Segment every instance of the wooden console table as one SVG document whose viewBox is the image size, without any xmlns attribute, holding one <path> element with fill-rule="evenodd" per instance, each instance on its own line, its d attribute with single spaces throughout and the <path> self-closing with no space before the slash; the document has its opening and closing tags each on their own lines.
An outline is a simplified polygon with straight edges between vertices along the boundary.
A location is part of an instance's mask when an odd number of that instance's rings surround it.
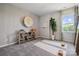
<svg viewBox="0 0 79 59">
<path fill-rule="evenodd" d="M 23 30 L 20 30 L 17 35 L 17 41 L 20 45 L 21 41 L 25 42 L 26 41 L 30 41 L 35 39 L 35 32 L 32 31 L 28 32 L 28 33 Z"/>
</svg>

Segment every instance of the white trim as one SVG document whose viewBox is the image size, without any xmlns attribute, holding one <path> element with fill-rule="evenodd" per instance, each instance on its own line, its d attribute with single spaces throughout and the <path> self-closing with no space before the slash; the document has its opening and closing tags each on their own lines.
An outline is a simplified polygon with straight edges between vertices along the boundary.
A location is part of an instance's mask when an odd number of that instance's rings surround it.
<svg viewBox="0 0 79 59">
<path fill-rule="evenodd" d="M 15 44 L 17 42 L 12 42 L 14 43 L 7 44 L 0 46 L 0 48 L 4 47 Z"/>
<path fill-rule="evenodd" d="M 75 31 L 62 31 L 62 33 L 75 33 Z"/>
</svg>

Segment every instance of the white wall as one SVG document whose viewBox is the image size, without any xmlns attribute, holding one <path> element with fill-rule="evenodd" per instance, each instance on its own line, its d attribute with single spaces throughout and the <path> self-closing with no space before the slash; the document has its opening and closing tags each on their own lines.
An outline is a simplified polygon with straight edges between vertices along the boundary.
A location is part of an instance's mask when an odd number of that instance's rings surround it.
<svg viewBox="0 0 79 59">
<path fill-rule="evenodd" d="M 16 35 L 15 36 L 16 32 L 17 31 L 21 29 L 25 29 L 23 30 L 28 31 L 31 29 L 29 28 L 27 28 L 22 25 L 21 21 L 22 21 L 24 16 L 30 16 L 33 20 L 34 24 L 33 22 L 33 26 L 38 30 L 38 19 L 39 17 L 25 10 L 23 10 L 14 6 L 7 4 L 0 4 L 0 46 L 1 46 L 12 43 L 16 41 L 15 37 Z M 38 34 L 37 35 L 38 37 Z"/>
<path fill-rule="evenodd" d="M 61 23 L 60 16 L 60 12 L 56 12 L 54 13 L 48 14 L 40 17 L 40 36 L 46 38 L 51 38 L 51 34 L 50 30 L 51 32 L 50 28 L 49 21 L 51 17 L 55 18 L 56 22 L 57 22 L 57 26 L 56 39 L 59 40 L 61 39 L 61 34 L 60 36 L 61 32 L 60 33 L 61 29 Z"/>
</svg>

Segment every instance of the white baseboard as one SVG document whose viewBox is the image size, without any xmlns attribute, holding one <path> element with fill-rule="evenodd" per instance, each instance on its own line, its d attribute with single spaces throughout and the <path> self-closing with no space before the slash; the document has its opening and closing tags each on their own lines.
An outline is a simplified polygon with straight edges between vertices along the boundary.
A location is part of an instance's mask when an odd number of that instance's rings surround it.
<svg viewBox="0 0 79 59">
<path fill-rule="evenodd" d="M 12 42 L 14 43 L 7 44 L 0 46 L 0 48 L 4 47 L 15 44 L 17 42 Z"/>
<path fill-rule="evenodd" d="M 48 39 L 50 38 L 40 37 L 38 38 Z"/>
</svg>

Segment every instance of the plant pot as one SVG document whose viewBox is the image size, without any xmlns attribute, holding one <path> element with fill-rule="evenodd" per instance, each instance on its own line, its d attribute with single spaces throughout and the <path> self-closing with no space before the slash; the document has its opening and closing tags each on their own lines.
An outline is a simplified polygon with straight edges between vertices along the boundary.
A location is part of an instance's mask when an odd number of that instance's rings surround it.
<svg viewBox="0 0 79 59">
<path fill-rule="evenodd" d="M 55 35 L 52 35 L 52 40 L 56 39 L 55 38 Z"/>
</svg>

